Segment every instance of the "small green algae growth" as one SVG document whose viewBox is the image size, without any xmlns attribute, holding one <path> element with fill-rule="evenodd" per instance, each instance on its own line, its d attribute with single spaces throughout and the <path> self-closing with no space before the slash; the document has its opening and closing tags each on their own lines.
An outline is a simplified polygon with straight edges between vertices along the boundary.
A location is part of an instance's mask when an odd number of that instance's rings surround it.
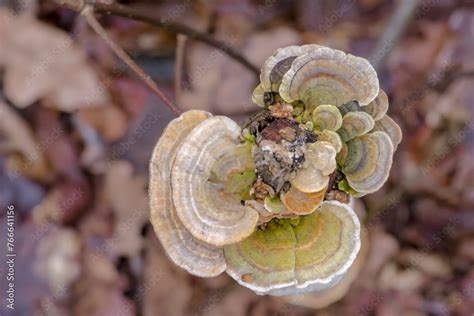
<svg viewBox="0 0 474 316">
<path fill-rule="evenodd" d="M 301 218 L 299 215 L 298 217 L 289 219 L 288 220 L 291 226 L 295 227 L 298 226 L 301 220 Z"/>
<path fill-rule="evenodd" d="M 243 140 L 247 143 L 251 144 L 255 144 L 256 142 L 256 138 L 253 134 L 252 135 L 248 129 L 244 129 L 242 135 Z"/>
<path fill-rule="evenodd" d="M 351 187 L 346 179 L 342 179 L 338 184 L 338 189 L 342 191 L 346 192 L 352 195 L 358 195 L 359 193 Z"/>
<path fill-rule="evenodd" d="M 228 175 L 224 190 L 225 193 L 234 194 L 238 196 L 242 200 L 251 200 L 250 191 L 253 185 L 256 180 L 256 175 L 254 170 L 247 170 L 243 171 L 232 172 Z"/>
<path fill-rule="evenodd" d="M 266 197 L 265 200 L 265 207 L 273 212 L 280 213 L 285 211 L 287 209 L 286 208 L 283 204 L 278 196 L 273 196 L 275 197 Z"/>
</svg>

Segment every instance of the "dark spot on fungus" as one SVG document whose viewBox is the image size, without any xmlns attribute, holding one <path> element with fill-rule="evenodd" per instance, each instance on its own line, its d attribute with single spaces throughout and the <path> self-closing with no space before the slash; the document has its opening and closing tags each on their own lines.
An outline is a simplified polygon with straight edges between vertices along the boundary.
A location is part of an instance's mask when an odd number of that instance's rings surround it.
<svg viewBox="0 0 474 316">
<path fill-rule="evenodd" d="M 249 273 L 247 274 L 243 274 L 241 278 L 243 279 L 241 280 L 248 283 L 253 281 L 254 279 L 253 274 L 249 274 Z"/>
</svg>

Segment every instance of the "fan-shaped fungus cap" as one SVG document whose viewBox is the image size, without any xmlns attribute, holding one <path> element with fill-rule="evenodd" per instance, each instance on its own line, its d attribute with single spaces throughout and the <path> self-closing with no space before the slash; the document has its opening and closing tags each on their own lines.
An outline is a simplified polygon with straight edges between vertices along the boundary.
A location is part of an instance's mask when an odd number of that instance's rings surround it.
<svg viewBox="0 0 474 316">
<path fill-rule="evenodd" d="M 376 121 L 382 118 L 387 112 L 389 106 L 388 99 L 388 98 L 385 92 L 381 89 L 380 88 L 379 93 L 375 99 L 366 106 L 361 108 L 362 110 L 371 115 L 374 120 Z"/>
<path fill-rule="evenodd" d="M 150 219 L 156 233 L 166 252 L 174 263 L 196 276 L 209 277 L 218 275 L 224 271 L 226 267 L 222 249 L 194 238 L 186 229 L 178 218 L 172 197 L 171 178 L 172 165 L 178 150 L 186 137 L 194 127 L 211 116 L 209 112 L 199 111 L 187 111 L 167 125 L 154 149 L 150 162 L 150 177 L 149 194 L 151 213 Z"/>
<path fill-rule="evenodd" d="M 331 49 L 326 47 L 320 47 L 311 50 L 296 58 L 292 63 L 290 68 L 283 77 L 279 90 L 280 95 L 285 101 L 290 103 L 299 100 L 303 102 L 308 106 L 317 106 L 323 104 L 330 104 L 339 106 L 350 101 L 356 100 L 362 105 L 366 105 L 372 101 L 377 95 L 379 90 L 379 85 L 376 72 L 367 60 L 359 57 L 356 57 L 338 50 Z"/>
<path fill-rule="evenodd" d="M 294 219 L 287 219 L 275 220 L 267 224 L 266 229 L 258 229 L 248 238 L 236 244 L 229 245 L 224 247 L 224 252 L 228 267 L 226 272 L 241 284 L 261 294 L 284 295 L 294 294 L 325 289 L 331 287 L 341 279 L 353 262 L 360 248 L 360 226 L 359 221 L 353 210 L 346 205 L 335 201 L 327 201 L 314 213 Z"/>
<path fill-rule="evenodd" d="M 265 199 L 263 205 L 260 201 L 252 200 L 245 201 L 245 205 L 252 208 L 259 213 L 259 220 L 258 225 L 268 222 L 275 218 L 279 218 L 296 217 L 291 215 L 284 205 L 280 204 L 282 202 L 276 201 L 270 201 L 269 199 Z"/>
<path fill-rule="evenodd" d="M 283 48 L 277 49 L 272 56 L 269 57 L 265 62 L 262 68 L 260 78 L 261 83 L 265 91 L 274 92 L 278 92 L 281 82 L 283 76 L 290 68 L 293 61 L 299 56 L 310 50 L 315 49 L 322 46 L 311 44 L 310 45 L 298 46 L 291 46 Z"/>
<path fill-rule="evenodd" d="M 377 121 L 376 121 L 374 126 L 373 131 L 381 131 L 386 133 L 390 138 L 394 147 L 394 150 L 396 150 L 398 146 L 402 139 L 402 133 L 401 129 L 397 123 L 391 118 L 387 115 L 384 115 L 382 118 Z"/>
<path fill-rule="evenodd" d="M 299 294 L 301 295 L 294 295 L 283 297 L 283 300 L 290 303 L 290 304 L 315 309 L 319 309 L 324 308 L 334 303 L 343 298 L 350 289 L 351 286 L 358 276 L 360 272 L 366 263 L 368 253 L 370 248 L 368 234 L 367 230 L 361 234 L 361 247 L 357 256 L 353 263 L 340 281 L 333 287 L 318 292 Z"/>
<path fill-rule="evenodd" d="M 306 193 L 298 190 L 295 186 L 291 186 L 289 190 L 281 195 L 281 201 L 287 209 L 293 214 L 300 215 L 305 215 L 309 214 L 313 212 L 319 207 L 323 200 L 326 192 L 326 187 L 321 190 L 316 192 Z"/>
<path fill-rule="evenodd" d="M 360 224 L 354 212 L 346 203 L 353 196 L 360 196 L 378 190 L 388 178 L 394 150 L 401 140 L 401 129 L 387 114 L 388 100 L 386 94 L 380 89 L 376 73 L 367 60 L 336 50 L 316 45 L 304 45 L 278 49 L 263 65 L 259 84 L 253 92 L 252 100 L 263 108 L 244 124 L 244 131 L 231 119 L 201 111 L 188 111 L 169 124 L 155 148 L 150 165 L 150 186 L 151 220 L 155 230 L 168 255 L 178 265 L 197 276 L 215 276 L 225 271 L 242 285 L 260 294 L 289 295 L 325 290 L 338 284 L 351 266 L 360 248 Z"/>
<path fill-rule="evenodd" d="M 325 130 L 336 131 L 341 127 L 343 120 L 342 116 L 338 108 L 332 105 L 318 105 L 312 114 L 312 121 L 316 130 L 321 131 Z"/>
<path fill-rule="evenodd" d="M 273 197 L 267 196 L 264 200 L 264 207 L 268 212 L 276 214 L 284 214 L 288 212 L 288 210 L 282 201 L 277 197 Z"/>
<path fill-rule="evenodd" d="M 364 112 L 350 112 L 343 116 L 342 125 L 338 132 L 341 137 L 342 141 L 346 142 L 356 137 L 367 133 L 373 129 L 374 125 L 374 121 L 372 117 L 368 114 Z"/>
<path fill-rule="evenodd" d="M 237 242 L 249 236 L 253 232 L 258 220 L 258 214 L 254 209 L 241 205 L 240 199 L 233 195 L 224 192 L 223 184 L 218 180 L 229 176 L 222 174 L 212 174 L 222 169 L 228 172 L 247 170 L 250 153 L 246 154 L 236 145 L 241 132 L 240 127 L 231 119 L 221 116 L 214 116 L 198 124 L 185 139 L 176 156 L 172 172 L 173 199 L 181 221 L 191 234 L 198 239 L 214 245 L 220 246 Z"/>
<path fill-rule="evenodd" d="M 266 103 L 265 97 L 266 98 L 265 90 L 262 84 L 259 84 L 254 90 L 252 96 L 252 101 L 256 104 L 261 107 L 265 107 Z"/>
<path fill-rule="evenodd" d="M 323 190 L 328 184 L 329 176 L 336 168 L 336 151 L 330 142 L 318 141 L 316 143 L 310 144 L 309 143 L 307 152 L 305 154 L 305 166 L 298 170 L 295 178 L 290 182 L 294 187 L 300 191 L 307 193 L 315 192 Z"/>
<path fill-rule="evenodd" d="M 372 193 L 379 189 L 385 182 L 389 175 L 394 151 L 392 143 L 389 137 L 386 133 L 379 131 L 357 137 L 347 143 L 347 152 L 345 159 L 342 163 L 342 172 L 346 175 L 348 182 L 353 189 L 361 193 Z"/>
<path fill-rule="evenodd" d="M 318 136 L 318 140 L 328 142 L 332 144 L 338 154 L 341 150 L 343 145 L 342 141 L 338 133 L 328 130 L 323 130 Z"/>
</svg>

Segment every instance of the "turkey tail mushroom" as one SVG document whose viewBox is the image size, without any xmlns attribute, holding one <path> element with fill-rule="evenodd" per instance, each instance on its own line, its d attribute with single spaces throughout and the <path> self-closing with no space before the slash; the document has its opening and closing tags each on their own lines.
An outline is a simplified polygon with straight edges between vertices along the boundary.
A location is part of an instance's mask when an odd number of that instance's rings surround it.
<svg viewBox="0 0 474 316">
<path fill-rule="evenodd" d="M 312 114 L 312 120 L 314 124 L 315 129 L 319 131 L 328 130 L 333 131 L 337 131 L 341 126 L 343 122 L 342 116 L 338 108 L 332 105 L 320 105 L 316 107 Z"/>
<path fill-rule="evenodd" d="M 278 49 L 266 61 L 262 68 L 259 85 L 254 90 L 251 100 L 263 108 L 246 122 L 243 129 L 231 119 L 201 111 L 188 111 L 169 123 L 154 149 L 150 164 L 149 194 L 153 227 L 171 260 L 192 274 L 203 277 L 215 276 L 225 271 L 240 284 L 260 294 L 277 295 L 294 295 L 311 292 L 320 292 L 334 287 L 346 276 L 360 249 L 361 228 L 356 214 L 346 202 L 351 201 L 350 196 L 358 197 L 378 190 L 386 181 L 390 172 L 394 152 L 402 138 L 401 128 L 387 114 L 388 96 L 380 89 L 376 72 L 367 60 L 315 44 Z"/>
<path fill-rule="evenodd" d="M 242 157 L 243 151 L 238 149 L 237 142 L 241 133 L 241 128 L 232 120 L 223 116 L 214 116 L 203 121 L 192 130 L 184 141 L 176 156 L 172 171 L 173 198 L 180 220 L 194 237 L 207 243 L 219 246 L 238 242 L 252 234 L 258 221 L 258 213 L 253 209 L 242 205 L 239 199 L 232 194 L 224 192 L 223 184 L 212 180 L 225 179 L 227 175 L 217 175 L 213 173 L 223 160 L 233 165 L 226 164 L 225 170 L 242 170 L 242 161 L 246 161 L 247 157 Z"/>
<path fill-rule="evenodd" d="M 320 191 L 327 187 L 329 180 L 329 176 L 336 168 L 336 150 L 330 142 L 318 141 L 315 143 L 309 144 L 308 149 L 305 155 L 305 165 L 297 171 L 296 176 L 291 182 L 292 186 L 293 186 L 300 191 L 306 193 L 310 193 Z"/>
<path fill-rule="evenodd" d="M 318 140 L 321 141 L 325 141 L 331 143 L 331 144 L 335 149 L 338 154 L 341 150 L 343 145 L 341 138 L 338 133 L 328 130 L 323 130 L 318 136 Z"/>
<path fill-rule="evenodd" d="M 361 107 L 362 110 L 372 116 L 372 118 L 376 121 L 382 118 L 387 112 L 389 105 L 388 98 L 385 92 L 381 89 L 380 88 L 379 93 L 375 99 L 366 106 L 365 107 Z"/>
<path fill-rule="evenodd" d="M 262 86 L 266 91 L 273 92 L 278 92 L 282 79 L 285 74 L 290 68 L 294 60 L 299 56 L 309 51 L 322 47 L 314 44 L 308 44 L 310 45 L 298 46 L 291 46 L 283 48 L 277 49 L 272 56 L 267 59 L 264 64 L 261 71 L 260 79 Z"/>
<path fill-rule="evenodd" d="M 355 259 L 360 248 L 360 223 L 353 210 L 346 205 L 336 201 L 325 201 L 315 213 L 294 219 L 286 219 L 270 222 L 264 230 L 259 229 L 248 238 L 236 244 L 225 246 L 224 252 L 228 267 L 226 272 L 239 283 L 251 289 L 260 294 L 281 295 L 290 295 L 323 290 L 331 287 L 337 283 L 347 271 Z"/>
<path fill-rule="evenodd" d="M 374 125 L 374 121 L 372 117 L 368 114 L 364 112 L 348 112 L 342 119 L 342 125 L 338 132 L 343 142 L 346 142 L 356 137 L 367 133 L 373 129 Z"/>
<path fill-rule="evenodd" d="M 331 49 L 326 47 L 321 47 L 311 50 L 296 58 L 292 63 L 290 68 L 284 75 L 279 90 L 280 95 L 285 101 L 290 103 L 299 100 L 305 103 L 306 106 L 313 107 L 324 104 L 330 104 L 339 106 L 351 101 L 355 100 L 361 105 L 366 105 L 376 98 L 379 91 L 379 85 L 377 75 L 374 69 L 366 59 L 350 55 L 338 50 Z"/>
<path fill-rule="evenodd" d="M 374 126 L 373 131 L 378 131 L 385 132 L 390 138 L 392 142 L 394 149 L 395 150 L 396 150 L 402 139 L 402 133 L 401 129 L 397 123 L 391 118 L 387 115 L 384 115 L 382 118 L 377 121 L 376 121 Z"/>
<path fill-rule="evenodd" d="M 377 191 L 387 180 L 390 172 L 394 150 L 391 139 L 386 133 L 379 131 L 357 137 L 347 143 L 347 154 L 343 163 L 342 170 L 346 176 L 349 184 L 357 192 L 365 194 Z"/>
<path fill-rule="evenodd" d="M 287 192 L 282 194 L 281 201 L 285 206 L 292 214 L 301 215 L 306 215 L 312 213 L 319 207 L 323 200 L 326 192 L 327 187 L 326 187 L 319 191 L 308 193 L 303 192 L 299 190 L 294 186 L 291 186 Z"/>
<path fill-rule="evenodd" d="M 202 111 L 189 111 L 184 113 L 179 117 L 170 122 L 163 132 L 153 151 L 149 166 L 150 174 L 149 194 L 151 213 L 150 220 L 159 239 L 169 257 L 173 262 L 193 275 L 204 277 L 211 277 L 221 274 L 226 268 L 222 249 L 199 240 L 191 235 L 178 218 L 177 211 L 173 202 L 171 183 L 171 171 L 174 160 L 179 149 L 186 137 L 196 125 L 210 117 L 210 113 Z"/>
</svg>

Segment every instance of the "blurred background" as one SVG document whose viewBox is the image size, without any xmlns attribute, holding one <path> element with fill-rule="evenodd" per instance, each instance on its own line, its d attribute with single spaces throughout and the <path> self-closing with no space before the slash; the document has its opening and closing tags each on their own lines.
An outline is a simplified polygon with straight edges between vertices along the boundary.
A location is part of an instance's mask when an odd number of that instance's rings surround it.
<svg viewBox="0 0 474 316">
<path fill-rule="evenodd" d="M 329 295 L 304 296 L 290 304 L 288 299 L 260 296 L 238 285 L 226 275 L 207 279 L 197 278 L 174 266 L 167 258 L 148 221 L 147 167 L 152 148 L 166 124 L 175 116 L 111 50 L 80 15 L 51 1 L 0 1 L 0 256 L 0 315 L 420 315 L 474 315 L 474 86 L 474 1 L 464 0 L 358 0 L 336 1 L 324 0 L 120 1 L 152 16 L 162 24 L 158 27 L 121 17 L 95 15 L 108 33 L 182 109 L 203 109 L 241 121 L 258 108 L 249 100 L 257 79 L 254 72 L 275 49 L 293 44 L 318 43 L 368 58 L 378 71 L 380 82 L 390 99 L 389 113 L 403 129 L 404 138 L 396 153 L 390 179 L 381 191 L 359 200 L 358 211 L 365 224 L 364 247 L 350 280 Z M 184 25 L 234 49 L 254 67 L 237 62 L 222 45 L 209 45 L 188 34 L 176 35 L 176 28 Z M 14 275 L 14 310 L 7 308 L 12 301 L 10 276 Z"/>
</svg>

